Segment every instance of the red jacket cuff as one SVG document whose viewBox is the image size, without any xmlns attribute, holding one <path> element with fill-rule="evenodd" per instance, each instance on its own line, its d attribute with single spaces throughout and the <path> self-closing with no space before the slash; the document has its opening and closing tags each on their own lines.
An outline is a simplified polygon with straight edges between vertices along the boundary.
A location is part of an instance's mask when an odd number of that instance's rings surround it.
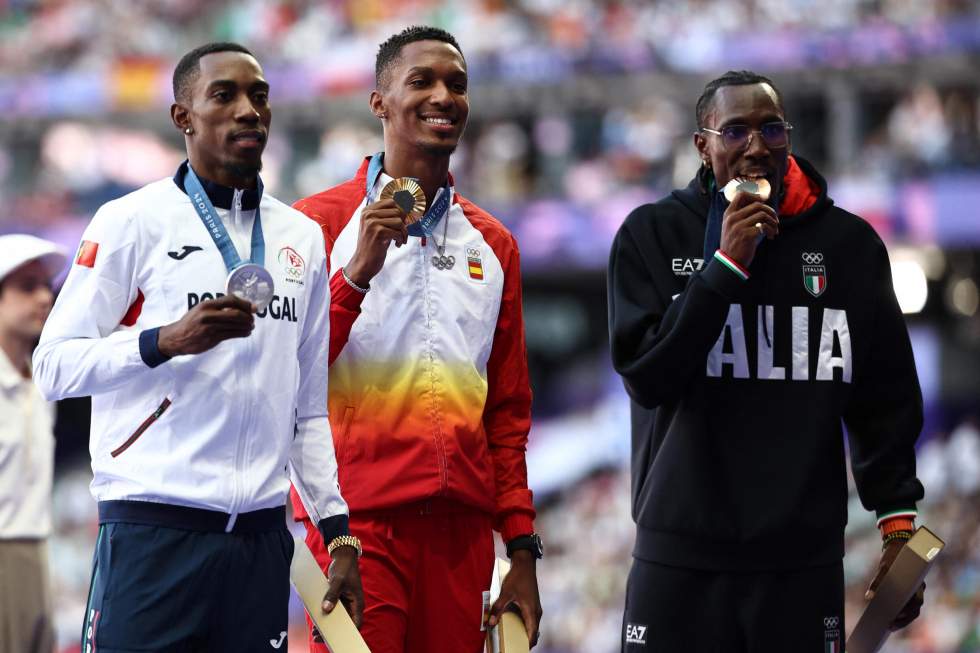
<svg viewBox="0 0 980 653">
<path fill-rule="evenodd" d="M 352 312 L 360 312 L 360 308 L 365 295 L 357 291 L 348 284 L 343 276 L 342 269 L 339 268 L 334 274 L 330 281 L 331 299 L 331 303 L 339 306 Z"/>
<path fill-rule="evenodd" d="M 528 535 L 534 532 L 534 526 L 533 519 L 529 516 L 525 514 L 517 512 L 509 515 L 503 519 L 500 531 L 502 539 L 506 543 L 518 536 L 524 535 Z"/>
</svg>

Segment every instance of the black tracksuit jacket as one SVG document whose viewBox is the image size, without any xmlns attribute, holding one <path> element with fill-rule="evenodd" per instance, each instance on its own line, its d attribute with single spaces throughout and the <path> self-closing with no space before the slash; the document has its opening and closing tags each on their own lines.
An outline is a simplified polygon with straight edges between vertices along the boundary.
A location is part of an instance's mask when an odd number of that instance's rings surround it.
<svg viewBox="0 0 980 653">
<path fill-rule="evenodd" d="M 914 445 L 922 425 L 922 400 L 906 326 L 894 294 L 886 248 L 868 223 L 832 204 L 824 181 L 806 161 L 795 157 L 802 171 L 822 189 L 815 204 L 799 215 L 781 218 L 779 236 L 759 245 L 746 282 L 715 258 L 701 261 L 709 200 L 698 179 L 655 204 L 640 206 L 627 217 L 612 245 L 608 282 L 611 354 L 632 401 L 632 474 L 633 516 L 638 526 L 634 557 L 662 564 L 699 569 L 756 571 L 803 568 L 836 563 L 842 558 L 847 497 L 843 424 L 847 427 L 854 476 L 862 504 L 880 515 L 913 508 L 924 492 L 915 475 Z M 771 322 L 758 319 L 771 312 Z"/>
</svg>

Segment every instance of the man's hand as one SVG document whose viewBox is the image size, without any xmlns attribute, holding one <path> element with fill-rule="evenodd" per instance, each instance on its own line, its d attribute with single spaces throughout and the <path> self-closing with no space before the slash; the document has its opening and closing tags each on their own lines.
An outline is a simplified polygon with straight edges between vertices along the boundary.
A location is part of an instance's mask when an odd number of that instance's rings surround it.
<svg viewBox="0 0 980 653">
<path fill-rule="evenodd" d="M 339 546 L 333 550 L 332 560 L 327 572 L 328 588 L 321 606 L 324 613 L 330 613 L 336 605 L 338 599 L 342 602 L 352 618 L 357 628 L 361 628 L 364 603 L 362 585 L 358 567 L 356 550 L 350 546 Z"/>
<path fill-rule="evenodd" d="M 761 201 L 758 196 L 740 191 L 735 196 L 723 216 L 720 248 L 746 269 L 752 263 L 761 233 L 771 240 L 779 234 L 779 221 L 774 209 Z"/>
<path fill-rule="evenodd" d="M 868 601 L 873 597 L 885 575 L 905 543 L 903 540 L 893 540 L 885 547 L 875 576 L 871 582 L 865 597 Z M 895 631 L 905 627 L 919 616 L 924 600 L 925 583 L 924 582 L 898 614 L 890 626 L 891 631 Z"/>
<path fill-rule="evenodd" d="M 500 594 L 496 602 L 491 606 L 489 622 L 490 627 L 496 626 L 505 610 L 512 604 L 518 607 L 529 637 L 530 646 L 535 647 L 539 636 L 539 625 L 543 612 L 541 607 L 536 576 L 536 559 L 530 551 L 518 550 L 513 553 L 510 570 L 502 582 Z"/>
<path fill-rule="evenodd" d="M 390 243 L 394 242 L 399 247 L 407 242 L 408 234 L 405 222 L 405 215 L 392 198 L 369 204 L 362 212 L 358 239 L 354 254 L 344 269 L 346 274 L 354 283 L 363 288 L 367 287 L 374 276 L 382 269 Z"/>
<path fill-rule="evenodd" d="M 185 354 L 197 354 L 211 349 L 221 342 L 228 339 L 248 337 L 254 329 L 254 305 L 236 296 L 228 295 L 216 299 L 203 301 L 193 307 L 176 322 L 162 327 L 158 333 L 158 348 L 163 355 L 170 357 Z"/>
</svg>

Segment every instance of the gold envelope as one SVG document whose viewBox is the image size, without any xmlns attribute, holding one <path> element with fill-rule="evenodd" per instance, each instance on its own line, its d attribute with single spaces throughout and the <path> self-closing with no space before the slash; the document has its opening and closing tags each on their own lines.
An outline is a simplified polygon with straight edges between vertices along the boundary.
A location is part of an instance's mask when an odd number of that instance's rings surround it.
<svg viewBox="0 0 980 653">
<path fill-rule="evenodd" d="M 849 653 L 874 653 L 879 651 L 890 633 L 889 625 L 920 586 L 931 566 L 945 545 L 943 541 L 925 527 L 920 527 L 913 536 L 903 547 L 887 572 L 847 641 L 845 650 Z"/>
<path fill-rule="evenodd" d="M 304 538 L 296 538 L 293 557 L 290 570 L 290 579 L 311 618 L 316 625 L 331 653 L 371 653 L 343 605 L 339 602 L 331 613 L 323 614 L 321 604 L 328 587 L 327 579 L 306 544 Z"/>
<path fill-rule="evenodd" d="M 486 653 L 529 653 L 529 637 L 522 619 L 519 614 L 511 610 L 507 610 L 502 614 L 498 625 L 489 630 L 486 639 Z M 489 600 L 491 605 L 498 597 L 503 580 L 510 568 L 510 563 L 498 557 L 494 566 Z"/>
</svg>

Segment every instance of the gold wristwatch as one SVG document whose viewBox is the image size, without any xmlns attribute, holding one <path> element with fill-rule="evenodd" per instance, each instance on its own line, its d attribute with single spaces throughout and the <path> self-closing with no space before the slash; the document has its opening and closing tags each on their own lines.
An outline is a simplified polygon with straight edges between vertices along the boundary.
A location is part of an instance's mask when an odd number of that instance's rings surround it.
<svg viewBox="0 0 980 653">
<path fill-rule="evenodd" d="M 332 556 L 335 549 L 342 546 L 349 546 L 355 549 L 358 558 L 360 558 L 362 554 L 362 549 L 361 544 L 358 538 L 352 535 L 342 535 L 334 538 L 328 545 L 327 550 L 328 554 Z"/>
</svg>

